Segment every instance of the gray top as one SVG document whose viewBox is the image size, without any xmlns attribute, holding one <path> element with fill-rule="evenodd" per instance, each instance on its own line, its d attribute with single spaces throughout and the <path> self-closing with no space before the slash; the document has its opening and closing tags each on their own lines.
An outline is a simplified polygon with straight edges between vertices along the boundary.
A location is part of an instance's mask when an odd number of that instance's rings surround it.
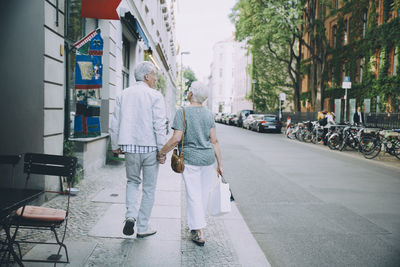
<svg viewBox="0 0 400 267">
<path fill-rule="evenodd" d="M 213 164 L 215 161 L 215 154 L 209 138 L 211 128 L 215 127 L 215 124 L 212 113 L 206 108 L 199 106 L 190 106 L 185 108 L 186 126 L 185 130 L 183 150 L 185 163 L 197 166 L 207 166 Z M 172 128 L 176 130 L 183 130 L 183 113 L 181 108 L 176 113 L 173 123 Z M 179 143 L 179 151 L 181 148 L 181 143 Z"/>
</svg>

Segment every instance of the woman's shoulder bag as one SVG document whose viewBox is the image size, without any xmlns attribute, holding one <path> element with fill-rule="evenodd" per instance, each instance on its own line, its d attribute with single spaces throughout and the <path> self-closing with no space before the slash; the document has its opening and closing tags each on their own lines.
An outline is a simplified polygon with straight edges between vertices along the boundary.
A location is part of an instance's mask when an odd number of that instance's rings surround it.
<svg viewBox="0 0 400 267">
<path fill-rule="evenodd" d="M 185 131 L 185 111 L 184 107 L 182 107 L 183 115 L 183 130 L 182 139 L 181 150 L 178 156 L 178 150 L 176 147 L 174 150 L 171 159 L 171 167 L 174 172 L 178 173 L 182 173 L 184 170 L 184 160 L 183 147 Z"/>
</svg>

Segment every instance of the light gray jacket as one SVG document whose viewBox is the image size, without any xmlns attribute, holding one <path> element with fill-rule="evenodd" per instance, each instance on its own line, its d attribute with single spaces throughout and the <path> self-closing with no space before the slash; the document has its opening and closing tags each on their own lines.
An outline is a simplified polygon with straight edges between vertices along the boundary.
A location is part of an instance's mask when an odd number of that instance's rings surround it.
<svg viewBox="0 0 400 267">
<path fill-rule="evenodd" d="M 112 145 L 113 150 L 118 149 L 119 145 L 157 146 L 159 151 L 166 142 L 166 114 L 164 98 L 160 92 L 151 88 L 145 82 L 136 82 L 135 84 L 127 88 L 116 98 L 115 103 L 110 132 Z"/>
</svg>

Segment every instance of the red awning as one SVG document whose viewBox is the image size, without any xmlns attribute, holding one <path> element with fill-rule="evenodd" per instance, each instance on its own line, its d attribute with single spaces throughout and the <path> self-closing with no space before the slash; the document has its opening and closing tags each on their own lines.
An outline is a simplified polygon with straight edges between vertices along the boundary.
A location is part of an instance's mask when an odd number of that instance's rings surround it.
<svg viewBox="0 0 400 267">
<path fill-rule="evenodd" d="M 119 18 L 118 14 L 116 10 L 121 1 L 122 0 L 82 0 L 81 15 L 81 17 L 101 19 L 104 19 L 119 20 Z"/>
</svg>

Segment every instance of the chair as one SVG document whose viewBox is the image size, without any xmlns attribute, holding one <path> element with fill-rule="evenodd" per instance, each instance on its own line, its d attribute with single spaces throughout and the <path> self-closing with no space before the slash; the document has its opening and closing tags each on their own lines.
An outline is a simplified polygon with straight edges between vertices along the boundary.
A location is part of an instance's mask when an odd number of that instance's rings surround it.
<svg viewBox="0 0 400 267">
<path fill-rule="evenodd" d="M 18 163 L 22 157 L 22 155 L 0 155 L 0 165 L 12 165 L 12 170 L 10 182 L 10 186 L 14 188 L 14 181 L 15 167 Z M 7 255 L 8 250 L 7 248 L 7 244 L 8 244 L 7 240 L 0 240 L 0 255 L 1 253 L 0 265 L 5 262 L 4 260 Z M 0 223 L 0 232 L 2 229 L 2 223 Z"/>
<path fill-rule="evenodd" d="M 25 183 L 25 189 L 27 186 L 32 174 L 47 175 L 55 177 L 63 176 L 66 177 L 69 189 L 67 192 L 67 198 L 66 209 L 53 209 L 37 206 L 24 206 L 17 210 L 16 215 L 14 216 L 12 224 L 15 228 L 14 237 L 19 229 L 42 230 L 49 230 L 54 233 L 56 242 L 39 242 L 31 240 L 16 240 L 13 242 L 17 245 L 22 261 L 31 262 L 64 263 L 69 263 L 68 251 L 64 241 L 67 229 L 67 225 L 70 203 L 70 193 L 71 183 L 76 171 L 77 158 L 57 155 L 41 154 L 27 153 L 24 157 L 24 171 L 27 175 Z M 59 246 L 57 254 L 52 254 L 46 259 L 23 259 L 19 243 L 40 244 L 50 244 Z M 56 228 L 58 229 L 65 222 L 64 229 L 61 240 L 57 234 Z M 63 247 L 65 251 L 66 260 L 60 260 L 62 256 L 60 253 Z M 52 193 L 62 193 L 64 192 L 46 191 Z"/>
<path fill-rule="evenodd" d="M 14 181 L 15 167 L 18 163 L 22 157 L 22 155 L 0 155 L 0 164 L 3 165 L 12 165 L 12 171 L 10 183 L 11 187 L 14 187 Z"/>
</svg>

